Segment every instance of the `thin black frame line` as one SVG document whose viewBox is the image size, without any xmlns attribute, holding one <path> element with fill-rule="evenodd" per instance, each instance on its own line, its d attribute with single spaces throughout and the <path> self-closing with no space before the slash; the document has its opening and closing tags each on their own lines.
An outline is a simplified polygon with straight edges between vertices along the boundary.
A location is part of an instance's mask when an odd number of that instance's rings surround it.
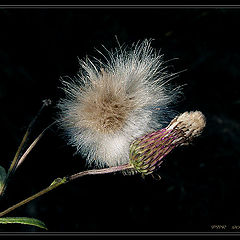
<svg viewBox="0 0 240 240">
<path fill-rule="evenodd" d="M 95 235 L 102 236 L 132 236 L 130 235 L 137 236 L 234 236 L 240 236 L 240 232 L 224 232 L 220 231 L 218 232 L 78 232 L 46 232 L 48 233 L 40 232 L 33 233 L 31 232 L 24 232 L 26 233 L 20 232 L 4 232 L 0 233 L 0 236 L 16 236 L 14 235 L 23 236 L 33 236 L 37 235 L 52 236 L 50 235 L 62 236 L 66 235 L 67 236 L 71 235 L 74 236 L 97 236 Z M 181 5 L 29 5 L 0 5 L 0 7 L 9 8 L 75 8 L 75 7 L 84 9 L 89 8 L 91 9 L 96 8 L 114 8 L 118 9 L 125 8 L 123 9 L 139 8 L 143 9 L 160 8 L 185 8 L 183 9 L 190 8 L 236 8 L 234 7 L 240 8 L 240 5 Z"/>
<path fill-rule="evenodd" d="M 210 233 L 206 232 L 159 232 L 45 232 L 35 232 L 37 233 L 29 232 L 24 232 L 26 233 L 20 232 L 2 232 L 4 233 L 0 233 L 0 237 L 1 235 L 8 236 L 16 236 L 14 235 L 23 236 L 34 236 L 40 234 L 38 235 L 49 236 L 53 235 L 60 236 L 65 236 L 63 235 L 70 236 L 68 235 L 75 236 L 240 236 L 239 232 L 234 233 L 230 232 L 214 232 Z"/>
<path fill-rule="evenodd" d="M 44 4 L 34 5 L 24 4 L 22 5 L 0 5 L 0 7 L 9 8 L 77 8 L 114 8 L 118 9 L 125 8 L 130 8 L 128 9 L 135 8 L 147 9 L 154 8 L 201 8 L 239 8 L 240 6 L 240 4 L 232 5 L 185 5 L 106 5 L 58 5 Z"/>
</svg>

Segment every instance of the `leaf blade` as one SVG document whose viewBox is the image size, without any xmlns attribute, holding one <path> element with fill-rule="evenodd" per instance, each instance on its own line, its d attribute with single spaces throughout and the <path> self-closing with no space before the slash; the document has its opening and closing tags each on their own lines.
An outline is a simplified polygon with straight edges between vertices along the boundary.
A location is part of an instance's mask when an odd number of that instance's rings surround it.
<svg viewBox="0 0 240 240">
<path fill-rule="evenodd" d="M 36 226 L 40 228 L 42 228 L 46 230 L 48 230 L 46 226 L 43 222 L 39 220 L 34 218 L 22 217 L 7 217 L 3 218 L 0 218 L 0 224 L 10 224 L 15 223 L 29 225 Z"/>
</svg>

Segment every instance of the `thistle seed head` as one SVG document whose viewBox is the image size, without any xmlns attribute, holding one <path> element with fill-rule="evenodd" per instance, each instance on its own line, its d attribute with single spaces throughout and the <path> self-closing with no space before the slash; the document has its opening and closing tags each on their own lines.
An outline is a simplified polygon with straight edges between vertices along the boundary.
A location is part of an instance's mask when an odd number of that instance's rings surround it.
<svg viewBox="0 0 240 240">
<path fill-rule="evenodd" d="M 136 103 L 133 96 L 132 97 L 127 95 L 124 89 L 119 82 L 112 81 L 112 77 L 110 73 L 105 72 L 102 68 L 97 82 L 93 82 L 91 88 L 86 90 L 85 94 L 81 98 L 81 104 L 78 110 L 82 115 L 82 119 L 77 123 L 80 128 L 87 128 L 100 133 L 105 134 L 113 134 L 118 131 L 122 129 L 126 121 L 128 116 L 132 110 L 136 107 Z"/>
<path fill-rule="evenodd" d="M 107 51 L 106 62 L 104 63 L 97 59 L 94 64 L 88 57 L 85 61 L 80 60 L 80 71 L 75 79 L 62 79 L 63 89 L 66 95 L 58 102 L 59 114 L 59 126 L 65 130 L 64 138 L 67 138 L 69 144 L 75 146 L 78 153 L 85 157 L 88 165 L 94 165 L 95 167 L 118 166 L 129 162 L 129 146 L 134 139 L 161 128 L 169 119 L 172 114 L 168 106 L 175 102 L 181 92 L 179 87 L 173 88 L 169 85 L 169 81 L 177 75 L 173 73 L 169 73 L 163 61 L 163 55 L 161 55 L 150 46 L 151 41 L 146 40 L 127 49 L 122 47 L 113 51 Z"/>
</svg>

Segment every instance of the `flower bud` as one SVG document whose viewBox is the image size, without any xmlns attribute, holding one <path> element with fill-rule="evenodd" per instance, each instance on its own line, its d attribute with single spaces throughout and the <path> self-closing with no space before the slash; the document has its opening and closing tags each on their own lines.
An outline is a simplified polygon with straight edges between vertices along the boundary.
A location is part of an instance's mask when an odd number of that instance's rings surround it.
<svg viewBox="0 0 240 240">
<path fill-rule="evenodd" d="M 135 140 L 130 147 L 130 162 L 133 166 L 135 170 L 139 172 L 143 175 L 147 175 L 152 173 L 160 166 L 163 161 L 162 159 L 168 154 L 171 150 L 180 145 L 187 145 L 195 137 L 199 136 L 206 124 L 204 115 L 198 111 L 193 112 L 186 112 L 174 118 L 167 127 L 157 131 L 148 134 Z"/>
</svg>

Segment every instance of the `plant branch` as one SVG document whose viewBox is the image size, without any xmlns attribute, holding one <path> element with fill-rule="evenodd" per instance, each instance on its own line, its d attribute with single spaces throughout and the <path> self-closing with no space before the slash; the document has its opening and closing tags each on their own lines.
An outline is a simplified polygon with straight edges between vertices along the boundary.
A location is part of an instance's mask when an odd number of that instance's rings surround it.
<svg viewBox="0 0 240 240">
<path fill-rule="evenodd" d="M 36 115 L 30 123 L 20 144 L 15 155 L 11 164 L 8 170 L 7 175 L 4 181 L 4 183 L 0 191 L 0 196 L 2 196 L 3 195 L 5 191 L 10 177 L 15 171 L 27 156 L 29 153 L 40 139 L 47 129 L 55 123 L 55 122 L 50 125 L 42 131 L 39 135 L 24 153 L 20 159 L 19 158 L 21 152 L 31 131 L 33 125 L 36 121 L 43 109 L 50 104 L 51 104 L 51 101 L 49 100 L 43 100 L 43 103 L 40 109 Z"/>
<path fill-rule="evenodd" d="M 36 115 L 30 123 L 22 140 L 18 149 L 10 166 L 8 170 L 8 178 L 10 174 L 14 172 L 17 166 L 19 160 L 19 156 L 22 149 L 23 148 L 29 134 L 30 134 L 32 127 L 36 121 L 43 109 L 51 103 L 51 101 L 49 100 L 43 100 L 43 103 L 40 109 Z"/>
<path fill-rule="evenodd" d="M 65 183 L 66 179 L 64 178 L 62 179 L 57 179 L 48 187 L 39 192 L 32 196 L 31 196 L 28 198 L 16 204 L 11 207 L 0 213 L 0 217 L 1 217 L 6 214 L 23 205 L 31 201 L 48 192 L 64 183 Z"/>
<path fill-rule="evenodd" d="M 103 174 L 116 172 L 134 168 L 133 167 L 132 164 L 128 163 L 130 164 L 126 164 L 114 167 L 100 169 L 96 169 L 84 171 L 73 175 L 61 178 L 58 178 L 53 181 L 51 185 L 37 193 L 18 203 L 12 206 L 4 211 L 0 213 L 0 217 L 1 217 L 19 207 L 35 199 L 52 190 L 61 185 L 69 182 L 78 178 L 86 175 L 90 175 Z"/>
<path fill-rule="evenodd" d="M 99 169 L 97 169 L 89 170 L 77 173 L 67 177 L 68 181 L 71 181 L 76 179 L 85 175 L 91 175 L 102 174 L 111 173 L 119 171 L 128 170 L 126 169 L 131 169 L 134 167 L 130 164 L 125 164 L 123 165 L 122 165 L 114 167 Z"/>
<path fill-rule="evenodd" d="M 32 143 L 24 153 L 20 159 L 19 158 L 18 162 L 16 166 L 16 170 L 20 165 L 25 159 L 30 152 L 35 146 L 37 143 L 48 129 L 53 125 L 57 122 L 56 121 L 54 122 L 45 128 Z"/>
</svg>

